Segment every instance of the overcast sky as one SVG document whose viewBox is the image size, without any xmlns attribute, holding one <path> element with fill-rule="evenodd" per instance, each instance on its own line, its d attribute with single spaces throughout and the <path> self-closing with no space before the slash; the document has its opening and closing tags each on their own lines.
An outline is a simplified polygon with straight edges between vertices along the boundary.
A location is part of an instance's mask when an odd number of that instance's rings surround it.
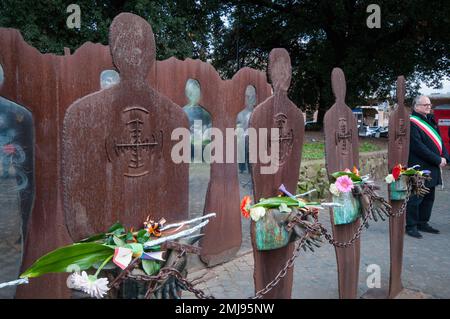
<svg viewBox="0 0 450 319">
<path fill-rule="evenodd" d="M 443 88 L 441 89 L 436 89 L 430 88 L 422 84 L 420 91 L 421 94 L 428 95 L 432 93 L 450 93 L 450 80 L 447 78 L 443 83 Z"/>
</svg>

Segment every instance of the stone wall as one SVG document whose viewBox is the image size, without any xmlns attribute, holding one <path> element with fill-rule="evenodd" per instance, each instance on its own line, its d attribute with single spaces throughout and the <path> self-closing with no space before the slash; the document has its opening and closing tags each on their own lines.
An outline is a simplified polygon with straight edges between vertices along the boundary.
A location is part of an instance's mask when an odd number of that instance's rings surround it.
<svg viewBox="0 0 450 319">
<path fill-rule="evenodd" d="M 309 200 L 315 200 L 319 198 L 327 198 L 329 194 L 328 190 L 329 186 L 325 164 L 325 160 L 318 160 L 302 161 L 300 169 L 300 177 L 299 179 L 297 193 L 303 193 L 314 188 L 317 188 L 317 193 L 313 193 L 309 196 Z M 361 152 L 359 164 L 360 173 L 364 175 L 369 174 L 376 181 L 381 181 L 387 174 L 387 150 L 382 150 L 374 152 L 362 153 Z"/>
</svg>

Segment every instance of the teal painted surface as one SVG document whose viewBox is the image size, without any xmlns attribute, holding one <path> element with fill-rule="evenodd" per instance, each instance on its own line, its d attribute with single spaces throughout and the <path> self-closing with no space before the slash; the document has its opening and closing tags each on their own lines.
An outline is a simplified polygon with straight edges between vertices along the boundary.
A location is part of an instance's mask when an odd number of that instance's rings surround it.
<svg viewBox="0 0 450 319">
<path fill-rule="evenodd" d="M 255 237 L 257 248 L 260 251 L 276 249 L 286 246 L 289 242 L 289 233 L 285 230 L 284 226 L 277 223 L 273 217 L 269 210 L 265 216 L 257 221 L 255 226 L 256 230 L 255 233 Z"/>
<path fill-rule="evenodd" d="M 400 176 L 399 180 L 394 182 L 390 184 L 390 199 L 393 200 L 403 200 L 406 198 L 407 192 L 407 176 Z"/>
<path fill-rule="evenodd" d="M 359 200 L 354 197 L 351 192 L 347 193 L 342 193 L 338 196 L 333 196 L 333 202 L 338 203 L 342 205 L 342 207 L 333 207 L 334 224 L 337 225 L 348 224 L 354 222 L 360 215 L 360 205 Z"/>
</svg>

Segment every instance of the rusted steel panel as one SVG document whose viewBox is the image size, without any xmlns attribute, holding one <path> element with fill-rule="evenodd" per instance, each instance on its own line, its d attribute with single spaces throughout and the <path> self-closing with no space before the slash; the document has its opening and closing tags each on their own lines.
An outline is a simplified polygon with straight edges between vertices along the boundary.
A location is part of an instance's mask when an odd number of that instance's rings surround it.
<svg viewBox="0 0 450 319">
<path fill-rule="evenodd" d="M 168 97 L 177 104 L 181 106 L 187 103 L 185 92 L 186 82 L 190 79 L 198 80 L 201 90 L 201 97 L 199 103 L 211 116 L 212 126 L 220 130 L 224 135 L 222 147 L 225 155 L 221 162 L 212 162 L 210 168 L 210 180 L 205 200 L 204 213 L 216 212 L 217 216 L 203 229 L 204 236 L 200 243 L 202 247 L 201 258 L 208 266 L 213 266 L 230 260 L 239 249 L 242 241 L 241 226 L 241 219 L 239 211 L 239 187 L 237 173 L 236 155 L 234 155 L 231 163 L 226 163 L 226 143 L 225 134 L 227 128 L 235 128 L 236 117 L 244 104 L 245 89 L 247 85 L 254 85 L 257 90 L 258 101 L 265 99 L 270 93 L 270 89 L 266 81 L 264 73 L 248 68 L 241 69 L 231 80 L 222 80 L 216 70 L 208 63 L 197 60 L 187 59 L 183 61 L 173 58 L 158 63 L 155 79 L 157 90 Z M 236 154 L 235 145 L 232 151 Z"/>
<path fill-rule="evenodd" d="M 60 143 L 62 131 L 62 120 L 66 109 L 74 100 L 99 89 L 99 75 L 102 70 L 112 68 L 111 60 L 107 47 L 101 45 L 85 44 L 72 55 L 58 56 L 51 54 L 41 54 L 34 48 L 28 45 L 17 30 L 9 29 L 0 29 L 0 61 L 5 72 L 5 82 L 0 92 L 2 96 L 29 108 L 32 113 L 35 127 L 35 199 L 29 219 L 26 233 L 22 266 L 22 271 L 38 258 L 47 252 L 71 241 L 66 230 L 61 201 L 60 173 Z M 17 287 L 17 298 L 54 298 L 69 297 L 69 291 L 66 285 L 66 275 L 50 275 L 33 279 L 29 285 Z"/>
<path fill-rule="evenodd" d="M 405 90 L 405 80 L 403 76 L 399 76 L 397 80 L 397 98 L 398 106 L 391 114 L 389 120 L 388 166 L 389 173 L 395 165 L 400 164 L 406 167 L 408 163 L 409 150 L 410 128 L 409 113 L 404 104 Z M 394 298 L 403 288 L 401 278 L 403 255 L 403 246 L 406 218 L 406 213 L 396 217 L 389 217 L 390 248 L 390 269 L 389 292 L 389 298 Z M 403 202 L 402 200 L 389 200 L 392 207 L 392 213 L 397 214 Z M 388 186 L 389 194 L 391 190 Z"/>
<path fill-rule="evenodd" d="M 355 166 L 359 168 L 358 161 L 359 152 L 358 145 L 358 136 L 356 120 L 353 115 L 351 110 L 345 103 L 346 86 L 344 73 L 340 68 L 334 68 L 332 74 L 332 86 L 336 101 L 334 105 L 329 109 L 325 115 L 324 121 L 326 164 L 328 175 Z M 340 298 L 357 298 L 357 291 L 360 255 L 360 241 L 358 238 L 352 246 L 345 248 L 335 248 L 337 261 L 339 292 Z M 336 239 L 341 242 L 350 240 L 360 225 L 360 220 L 359 218 L 353 223 L 341 225 L 334 225 L 333 210 L 330 208 L 330 216 L 333 234 Z M 360 169 L 364 172 L 364 167 Z"/>
<path fill-rule="evenodd" d="M 114 63 L 120 74 L 120 82 L 113 86 L 86 96 L 72 104 L 67 111 L 65 118 L 62 145 L 64 196 L 65 214 L 69 231 L 73 240 L 78 240 L 90 234 L 103 231 L 106 224 L 119 220 L 127 227 L 139 228 L 148 215 L 156 219 L 164 216 L 168 222 L 188 218 L 188 164 L 184 163 L 176 164 L 171 157 L 172 148 L 176 142 L 171 140 L 171 134 L 177 128 L 188 128 L 187 118 L 181 108 L 149 86 L 146 81 L 149 70 L 155 64 L 155 49 L 154 36 L 150 26 L 144 19 L 132 14 L 122 13 L 115 18 L 110 28 L 110 48 Z"/>
<path fill-rule="evenodd" d="M 260 198 L 276 196 L 280 185 L 284 184 L 290 192 L 295 193 L 298 181 L 304 133 L 304 119 L 301 110 L 288 98 L 287 93 L 291 79 L 291 64 L 289 55 L 285 49 L 273 49 L 269 57 L 269 73 L 273 88 L 274 94 L 256 107 L 250 119 L 249 127 L 257 129 L 262 128 L 277 128 L 279 133 L 279 140 L 280 144 L 278 157 L 279 161 L 276 173 L 268 174 L 263 174 L 261 168 L 268 165 L 261 163 L 259 156 L 257 163 L 251 164 L 254 189 L 254 197 L 256 203 Z M 285 247 L 279 249 L 267 251 L 260 251 L 256 250 L 255 233 L 255 223 L 252 221 L 251 231 L 254 259 L 254 272 L 255 290 L 257 291 L 265 287 L 277 275 L 293 252 L 294 244 L 290 243 Z M 293 273 L 292 267 L 280 282 L 265 298 L 271 298 L 286 299 L 291 297 Z M 265 143 L 269 155 L 271 153 L 269 143 Z M 258 140 L 262 138 L 262 134 L 258 133 Z M 249 157 L 252 158 L 252 152 Z"/>
</svg>

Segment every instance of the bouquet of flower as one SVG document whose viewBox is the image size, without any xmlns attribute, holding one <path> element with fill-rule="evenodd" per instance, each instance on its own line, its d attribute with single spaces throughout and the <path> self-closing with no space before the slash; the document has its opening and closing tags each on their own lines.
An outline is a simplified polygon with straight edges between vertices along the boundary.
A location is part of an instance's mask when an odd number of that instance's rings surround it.
<svg viewBox="0 0 450 319">
<path fill-rule="evenodd" d="M 132 269 L 141 275 L 152 276 L 156 275 L 165 264 L 167 256 L 166 251 L 177 248 L 189 252 L 199 252 L 197 247 L 190 246 L 203 235 L 191 235 L 196 231 L 205 226 L 215 214 L 213 213 L 198 218 L 173 224 L 166 225 L 164 217 L 157 222 L 148 218 L 144 223 L 144 228 L 139 230 L 127 229 L 121 224 L 117 223 L 110 227 L 107 232 L 96 234 L 71 245 L 59 248 L 47 254 L 40 258 L 19 277 L 23 279 L 35 278 L 48 273 L 67 272 L 73 272 L 68 279 L 69 288 L 82 291 L 93 297 L 102 298 L 110 291 L 109 278 L 99 278 L 101 270 L 117 270 L 129 273 Z M 174 240 L 189 239 L 189 244 L 182 244 Z M 96 273 L 88 274 L 89 269 Z M 191 224 L 199 223 L 191 227 Z"/>
<path fill-rule="evenodd" d="M 353 170 L 345 169 L 344 171 L 340 171 L 336 172 L 331 175 L 335 180 L 335 182 L 330 184 L 329 191 L 335 196 L 339 196 L 342 194 L 350 193 L 354 188 L 356 184 L 362 184 L 363 180 L 360 175 L 359 170 L 355 167 L 353 167 Z"/>
<path fill-rule="evenodd" d="M 420 165 L 416 165 L 410 168 L 403 167 L 400 163 L 392 169 L 392 173 L 387 175 L 385 178 L 386 183 L 390 184 L 395 181 L 399 180 L 401 176 L 412 176 L 416 175 L 420 176 L 424 176 L 430 175 L 431 172 L 428 170 L 418 170 L 419 167 L 420 169 Z"/>
<path fill-rule="evenodd" d="M 336 172 L 331 175 L 334 180 L 329 189 L 333 197 L 333 202 L 340 204 L 340 207 L 335 207 L 333 210 L 334 224 L 336 225 L 353 223 L 361 214 L 361 210 L 367 216 L 377 221 L 379 216 L 383 221 L 385 216 L 389 216 L 390 206 L 383 198 L 376 193 L 377 188 L 370 179 L 369 175 L 361 176 L 359 170 L 354 166 L 352 170 L 348 169 Z"/>
<path fill-rule="evenodd" d="M 392 172 L 385 177 L 386 183 L 390 185 L 391 190 L 394 194 L 402 192 L 404 193 L 400 197 L 396 197 L 392 198 L 391 194 L 391 199 L 406 199 L 406 193 L 408 189 L 408 183 L 410 183 L 412 192 L 420 196 L 423 196 L 429 192 L 429 189 L 425 185 L 425 181 L 430 179 L 431 172 L 428 170 L 419 170 L 420 165 L 415 165 L 409 168 L 405 167 L 398 163 L 392 170 Z"/>
<path fill-rule="evenodd" d="M 243 217 L 252 219 L 255 223 L 255 235 L 256 245 L 258 250 L 269 250 L 283 247 L 291 241 L 301 238 L 306 234 L 306 228 L 317 222 L 318 218 L 318 211 L 321 207 L 321 203 L 312 202 L 308 202 L 300 198 L 303 194 L 295 196 L 288 192 L 282 184 L 279 189 L 280 193 L 278 196 L 269 198 L 261 198 L 258 203 L 251 205 L 251 197 L 245 196 L 241 202 L 241 212 Z M 306 246 L 313 251 L 313 246 L 319 247 L 318 241 L 321 242 L 320 235 L 322 234 L 318 233 L 310 233 L 308 238 L 305 240 Z"/>
</svg>

